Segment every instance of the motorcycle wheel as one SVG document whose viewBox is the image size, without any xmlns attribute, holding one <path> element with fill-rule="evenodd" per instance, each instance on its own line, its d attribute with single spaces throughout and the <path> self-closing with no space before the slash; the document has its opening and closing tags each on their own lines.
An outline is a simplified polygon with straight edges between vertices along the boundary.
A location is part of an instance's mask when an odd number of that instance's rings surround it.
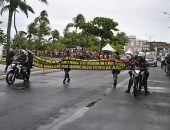
<svg viewBox="0 0 170 130">
<path fill-rule="evenodd" d="M 138 86 L 136 82 L 135 81 L 133 88 L 133 93 L 134 97 L 137 97 L 137 93 L 138 89 L 137 91 Z"/>
<path fill-rule="evenodd" d="M 12 85 L 13 84 L 15 80 L 15 76 L 14 72 L 10 71 L 9 71 L 6 76 L 6 82 L 10 85 Z"/>
</svg>

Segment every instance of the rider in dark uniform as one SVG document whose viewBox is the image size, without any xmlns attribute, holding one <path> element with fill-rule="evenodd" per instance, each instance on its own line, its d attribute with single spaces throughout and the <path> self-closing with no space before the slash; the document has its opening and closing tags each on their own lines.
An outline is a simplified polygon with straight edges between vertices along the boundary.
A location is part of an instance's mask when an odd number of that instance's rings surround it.
<svg viewBox="0 0 170 130">
<path fill-rule="evenodd" d="M 129 93 L 131 88 L 131 87 L 133 83 L 131 82 L 133 82 L 132 79 L 132 71 L 136 65 L 137 68 L 138 67 L 140 67 L 140 69 L 142 72 L 143 70 L 146 78 L 146 82 L 145 95 L 147 95 L 149 93 L 147 85 L 147 80 L 149 76 L 149 72 L 148 69 L 149 65 L 145 59 L 144 58 L 144 57 L 139 55 L 138 57 L 137 54 L 134 58 L 129 60 L 129 61 L 131 65 L 130 64 L 131 68 L 130 67 L 131 70 L 129 72 L 130 79 L 129 80 L 128 89 L 124 92 Z"/>
</svg>

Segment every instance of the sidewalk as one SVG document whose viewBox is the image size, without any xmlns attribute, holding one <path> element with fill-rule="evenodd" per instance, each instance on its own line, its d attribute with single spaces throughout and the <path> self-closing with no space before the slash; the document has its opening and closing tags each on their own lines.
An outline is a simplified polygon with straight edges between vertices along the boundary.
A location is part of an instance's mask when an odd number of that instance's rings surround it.
<svg viewBox="0 0 170 130">
<path fill-rule="evenodd" d="M 45 69 L 43 70 L 43 68 L 34 67 L 31 69 L 31 75 L 40 74 L 42 73 L 56 72 L 56 71 L 60 71 L 60 69 Z M 0 64 L 0 80 L 5 79 L 6 76 L 6 73 L 4 71 L 5 70 L 5 65 Z M 44 71 L 44 72 L 43 72 Z"/>
</svg>

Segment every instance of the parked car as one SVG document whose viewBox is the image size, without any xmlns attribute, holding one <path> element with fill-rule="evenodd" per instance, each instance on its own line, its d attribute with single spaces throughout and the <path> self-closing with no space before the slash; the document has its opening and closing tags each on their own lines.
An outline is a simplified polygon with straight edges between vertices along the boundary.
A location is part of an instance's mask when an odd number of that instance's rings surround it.
<svg viewBox="0 0 170 130">
<path fill-rule="evenodd" d="M 154 66 L 157 67 L 157 59 L 156 55 L 150 54 L 146 54 L 145 59 L 148 63 L 150 66 Z"/>
</svg>

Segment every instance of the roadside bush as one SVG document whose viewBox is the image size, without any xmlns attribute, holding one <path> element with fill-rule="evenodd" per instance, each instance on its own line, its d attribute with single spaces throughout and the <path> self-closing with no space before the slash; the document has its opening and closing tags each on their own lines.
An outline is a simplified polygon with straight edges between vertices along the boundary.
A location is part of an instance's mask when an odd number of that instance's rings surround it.
<svg viewBox="0 0 170 130">
<path fill-rule="evenodd" d="M 4 61 L 0 60 L 0 64 L 6 64 L 6 61 Z"/>
</svg>

